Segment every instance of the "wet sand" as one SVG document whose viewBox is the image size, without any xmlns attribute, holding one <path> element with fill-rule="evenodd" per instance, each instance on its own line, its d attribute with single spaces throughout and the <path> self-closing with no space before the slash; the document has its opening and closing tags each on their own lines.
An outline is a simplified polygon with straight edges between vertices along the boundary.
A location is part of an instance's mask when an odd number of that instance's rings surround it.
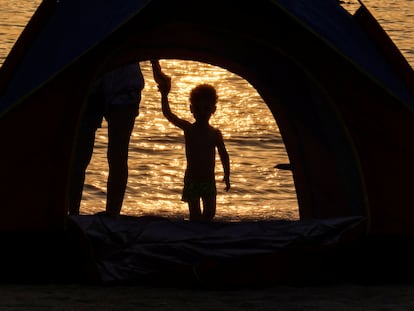
<svg viewBox="0 0 414 311">
<path fill-rule="evenodd" d="M 353 310 L 414 310 L 414 285 L 366 285 L 344 284 L 324 286 L 314 286 L 298 287 L 282 286 L 260 289 L 221 290 L 162 288 L 135 286 L 98 286 L 73 284 L 12 285 L 4 285 L 0 286 L 0 310 L 57 310 L 61 311 L 70 310 L 82 311 L 100 310 L 98 311 L 115 310 L 119 311 L 126 310 L 237 310 Z"/>
</svg>

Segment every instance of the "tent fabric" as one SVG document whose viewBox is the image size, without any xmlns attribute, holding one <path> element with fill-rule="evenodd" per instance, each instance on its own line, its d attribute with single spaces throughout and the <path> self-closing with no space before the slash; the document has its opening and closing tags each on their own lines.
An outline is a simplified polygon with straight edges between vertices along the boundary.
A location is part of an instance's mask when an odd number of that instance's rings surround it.
<svg viewBox="0 0 414 311">
<path fill-rule="evenodd" d="M 13 77 L 6 91 L 0 98 L 0 112 L 6 109 L 24 96 L 38 88 L 97 44 L 103 40 L 131 17 L 139 12 L 150 1 L 146 0 L 128 1 L 104 1 L 90 0 L 86 1 L 76 0 L 61 0 L 56 2 L 54 9 L 48 21 L 40 31 L 23 58 L 19 66 L 15 71 Z"/>
<path fill-rule="evenodd" d="M 135 15 L 148 4 L 151 0 L 131 1 L 108 1 L 102 2 L 95 0 L 81 1 L 64 0 L 56 2 L 55 10 L 47 24 L 43 27 L 14 74 L 13 78 L 6 91 L 0 98 L 0 112 L 6 110 L 23 96 L 33 91 L 104 39 L 122 24 Z M 284 7 L 291 14 L 295 15 L 300 22 L 307 24 L 310 29 L 322 37 L 330 44 L 359 66 L 385 87 L 389 89 L 413 110 L 414 108 L 414 96 L 401 81 L 374 46 L 367 35 L 362 31 L 350 14 L 340 7 L 337 0 L 319 0 L 317 4 L 306 0 L 290 1 L 279 0 L 273 2 Z"/>
<path fill-rule="evenodd" d="M 398 236 L 414 235 L 414 211 L 411 206 L 414 147 L 410 142 L 414 124 L 413 97 L 387 57 L 377 48 L 371 35 L 334 0 L 306 1 L 264 0 L 247 2 L 211 0 L 202 11 L 194 0 L 153 0 L 149 1 L 45 0 L 39 8 L 37 22 L 29 24 L 0 70 L 0 184 L 0 231 L 25 235 L 41 231 L 42 238 L 66 231 L 71 221 L 67 215 L 67 190 L 78 124 L 91 81 L 103 72 L 124 62 L 148 60 L 152 58 L 177 58 L 208 62 L 239 74 L 253 85 L 269 107 L 278 123 L 290 160 L 299 203 L 300 221 L 297 225 L 243 224 L 181 225 L 163 220 L 139 225 L 122 220 L 117 224 L 101 217 L 76 219 L 93 245 L 102 277 L 105 281 L 129 279 L 124 272 L 135 278 L 160 268 L 156 263 L 160 261 L 192 275 L 191 268 L 201 258 L 214 258 L 202 265 L 203 269 L 225 262 L 230 265 L 242 258 L 265 269 L 273 269 L 273 257 L 281 249 L 307 252 L 309 244 L 316 254 L 315 261 L 305 258 L 306 267 L 301 272 L 317 272 L 323 267 L 317 264 L 322 255 L 318 246 L 328 251 L 337 238 L 341 239 L 348 222 L 341 222 L 349 217 L 363 217 L 362 232 L 367 235 Z M 155 266 L 133 266 L 141 263 L 129 249 L 119 249 L 121 241 L 131 242 L 132 249 L 139 248 L 137 257 L 148 254 Z M 154 233 L 177 238 L 173 240 L 146 250 L 145 239 L 135 243 L 135 237 L 144 237 L 150 242 L 159 237 Z M 204 229 L 202 246 L 193 242 L 200 228 Z M 193 236 L 183 245 L 179 238 L 189 232 Z M 12 257 L 6 263 L 14 263 L 12 247 L 3 251 Z M 44 249 L 53 249 L 54 243 L 43 242 Z M 284 274 L 288 278 L 293 274 L 292 269 Z M 275 278 L 280 270 L 272 270 Z M 251 235 L 257 237 L 252 244 Z M 173 249 L 178 245 L 184 249 Z"/>
<path fill-rule="evenodd" d="M 71 216 L 71 220 L 81 228 L 91 248 L 92 257 L 98 273 L 99 282 L 106 284 L 117 283 L 165 282 L 169 281 L 176 284 L 191 280 L 196 283 L 202 283 L 209 274 L 214 273 L 215 267 L 225 262 L 234 262 L 253 257 L 271 255 L 299 249 L 318 251 L 322 248 L 335 247 L 342 242 L 344 235 L 356 230 L 366 220 L 361 217 L 353 217 L 307 221 L 274 221 L 225 223 L 221 222 L 203 223 L 184 221 L 176 221 L 160 217 L 125 217 L 116 218 L 97 214 L 95 215 Z M 275 262 L 274 267 L 268 267 L 270 273 L 282 274 L 282 270 L 292 269 L 288 265 L 280 266 Z M 247 272 L 239 270 L 240 276 Z M 180 279 L 172 277 L 176 273 Z"/>
<path fill-rule="evenodd" d="M 275 116 L 287 122 L 285 133 L 298 133 L 290 138 L 284 135 L 290 155 L 304 152 L 307 147 L 318 146 L 313 141 L 315 136 L 321 148 L 318 153 L 311 152 L 314 168 L 320 160 L 324 168 L 316 174 L 320 184 L 315 183 L 314 172 L 306 171 L 300 177 L 299 162 L 294 160 L 294 173 L 297 185 L 303 185 L 298 190 L 302 210 L 310 211 L 306 217 L 323 217 L 365 214 L 364 196 L 358 169 L 352 148 L 347 141 L 346 129 L 339 122 L 335 110 L 319 94 L 306 96 L 315 91 L 302 76 L 303 72 L 293 67 L 290 60 L 273 54 L 278 48 L 278 39 L 275 35 L 289 35 L 279 23 L 279 19 L 272 19 L 271 25 L 261 23 L 262 13 L 271 17 L 275 14 L 299 36 L 308 36 L 309 29 L 301 29 L 297 22 L 288 20 L 275 3 L 267 1 L 258 2 L 253 6 L 243 2 L 211 2 L 205 11 L 199 11 L 194 3 L 183 0 L 175 2 L 161 1 L 122 3 L 109 2 L 100 6 L 93 2 L 64 1 L 55 3 L 49 0 L 44 3 L 54 3 L 49 16 L 43 23 L 36 23 L 34 29 L 28 28 L 32 33 L 31 43 L 18 41 L 15 50 L 23 44 L 29 47 L 20 60 L 12 52 L 5 63 L 4 80 L 10 81 L 1 92 L 0 107 L 5 107 L 0 128 L 15 133 L 13 137 L 5 135 L 1 138 L 8 151 L 3 154 L 3 179 L 7 181 L 3 198 L 4 228 L 23 227 L 60 227 L 65 219 L 66 190 L 77 123 L 88 86 L 95 77 L 97 68 L 114 65 L 113 60 L 126 61 L 156 57 L 166 53 L 166 57 L 173 57 L 177 47 L 183 57 L 201 60 L 208 56 L 224 55 L 221 63 L 224 67 L 235 62 L 234 71 L 241 69 L 264 97 Z M 19 161 L 23 154 L 17 141 L 23 138 L 28 128 L 34 135 L 40 138 L 25 148 L 31 150 L 31 156 Z M 24 206 L 29 218 L 21 220 L 14 205 Z M 277 99 L 279 88 L 286 94 L 280 98 L 290 106 L 282 109 Z M 292 150 L 292 139 L 304 140 L 298 151 Z M 20 188 L 25 188 L 26 195 L 15 198 Z M 37 122 L 33 115 L 43 118 L 49 116 L 46 122 Z M 217 14 L 216 23 L 211 24 L 211 14 Z M 293 88 L 304 90 L 302 95 L 292 92 Z M 256 23 L 246 24 L 246 15 Z M 300 43 L 296 38 L 283 44 Z M 22 180 L 16 172 L 27 175 Z M 13 169 L 9 163 L 22 166 Z M 145 55 L 147 47 L 153 54 Z M 310 199 L 306 198 L 303 192 L 308 192 Z M 302 105 L 306 100 L 312 105 Z M 303 129 L 307 133 L 300 138 Z M 106 21 L 109 14 L 113 17 Z M 50 186 L 41 187 L 42 183 Z M 104 27 L 100 27 L 101 19 Z"/>
<path fill-rule="evenodd" d="M 277 2 L 287 9 L 288 13 L 294 15 L 300 22 L 305 24 L 313 31 L 326 40 L 326 42 L 336 49 L 352 62 L 359 67 L 384 87 L 401 100 L 412 110 L 414 109 L 414 95 L 402 81 L 372 41 L 367 33 L 361 31 L 361 27 L 355 20 L 351 14 L 342 9 L 337 0 L 329 1 L 322 0 L 314 1 L 309 1 L 303 0 L 299 1 L 279 0 Z"/>
</svg>

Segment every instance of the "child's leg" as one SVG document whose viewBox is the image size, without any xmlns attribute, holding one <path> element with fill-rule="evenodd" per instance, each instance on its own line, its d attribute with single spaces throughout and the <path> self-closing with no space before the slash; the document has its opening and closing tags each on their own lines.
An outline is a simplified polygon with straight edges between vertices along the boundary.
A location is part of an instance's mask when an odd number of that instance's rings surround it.
<svg viewBox="0 0 414 311">
<path fill-rule="evenodd" d="M 203 207 L 202 220 L 205 221 L 210 221 L 214 218 L 216 211 L 216 196 L 208 196 L 202 198 L 203 202 Z"/>
<path fill-rule="evenodd" d="M 201 221 L 202 219 L 200 204 L 200 202 L 199 200 L 195 200 L 193 201 L 189 201 L 188 204 L 189 209 L 190 221 Z"/>
</svg>

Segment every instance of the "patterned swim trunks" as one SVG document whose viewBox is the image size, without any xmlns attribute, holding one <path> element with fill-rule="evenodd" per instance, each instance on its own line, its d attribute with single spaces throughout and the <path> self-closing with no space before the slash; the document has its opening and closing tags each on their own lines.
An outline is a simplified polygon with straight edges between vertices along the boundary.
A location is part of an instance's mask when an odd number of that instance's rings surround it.
<svg viewBox="0 0 414 311">
<path fill-rule="evenodd" d="M 184 186 L 182 196 L 182 201 L 188 202 L 198 200 L 203 197 L 214 196 L 217 194 L 216 185 L 215 180 L 209 181 L 201 181 L 203 182 L 189 180 L 189 178 L 185 178 L 184 181 Z"/>
</svg>

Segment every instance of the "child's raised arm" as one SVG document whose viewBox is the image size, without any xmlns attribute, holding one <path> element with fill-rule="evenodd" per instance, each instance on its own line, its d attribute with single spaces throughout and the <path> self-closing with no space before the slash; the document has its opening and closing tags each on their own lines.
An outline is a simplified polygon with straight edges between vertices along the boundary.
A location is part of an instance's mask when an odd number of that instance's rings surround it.
<svg viewBox="0 0 414 311">
<path fill-rule="evenodd" d="M 158 84 L 158 88 L 161 94 L 162 111 L 164 116 L 173 124 L 179 128 L 183 129 L 190 125 L 188 121 L 181 119 L 173 113 L 170 108 L 168 97 L 171 87 L 171 78 L 167 75 L 162 72 L 161 67 L 158 60 L 152 60 L 151 62 L 153 71 L 154 80 Z"/>
</svg>

